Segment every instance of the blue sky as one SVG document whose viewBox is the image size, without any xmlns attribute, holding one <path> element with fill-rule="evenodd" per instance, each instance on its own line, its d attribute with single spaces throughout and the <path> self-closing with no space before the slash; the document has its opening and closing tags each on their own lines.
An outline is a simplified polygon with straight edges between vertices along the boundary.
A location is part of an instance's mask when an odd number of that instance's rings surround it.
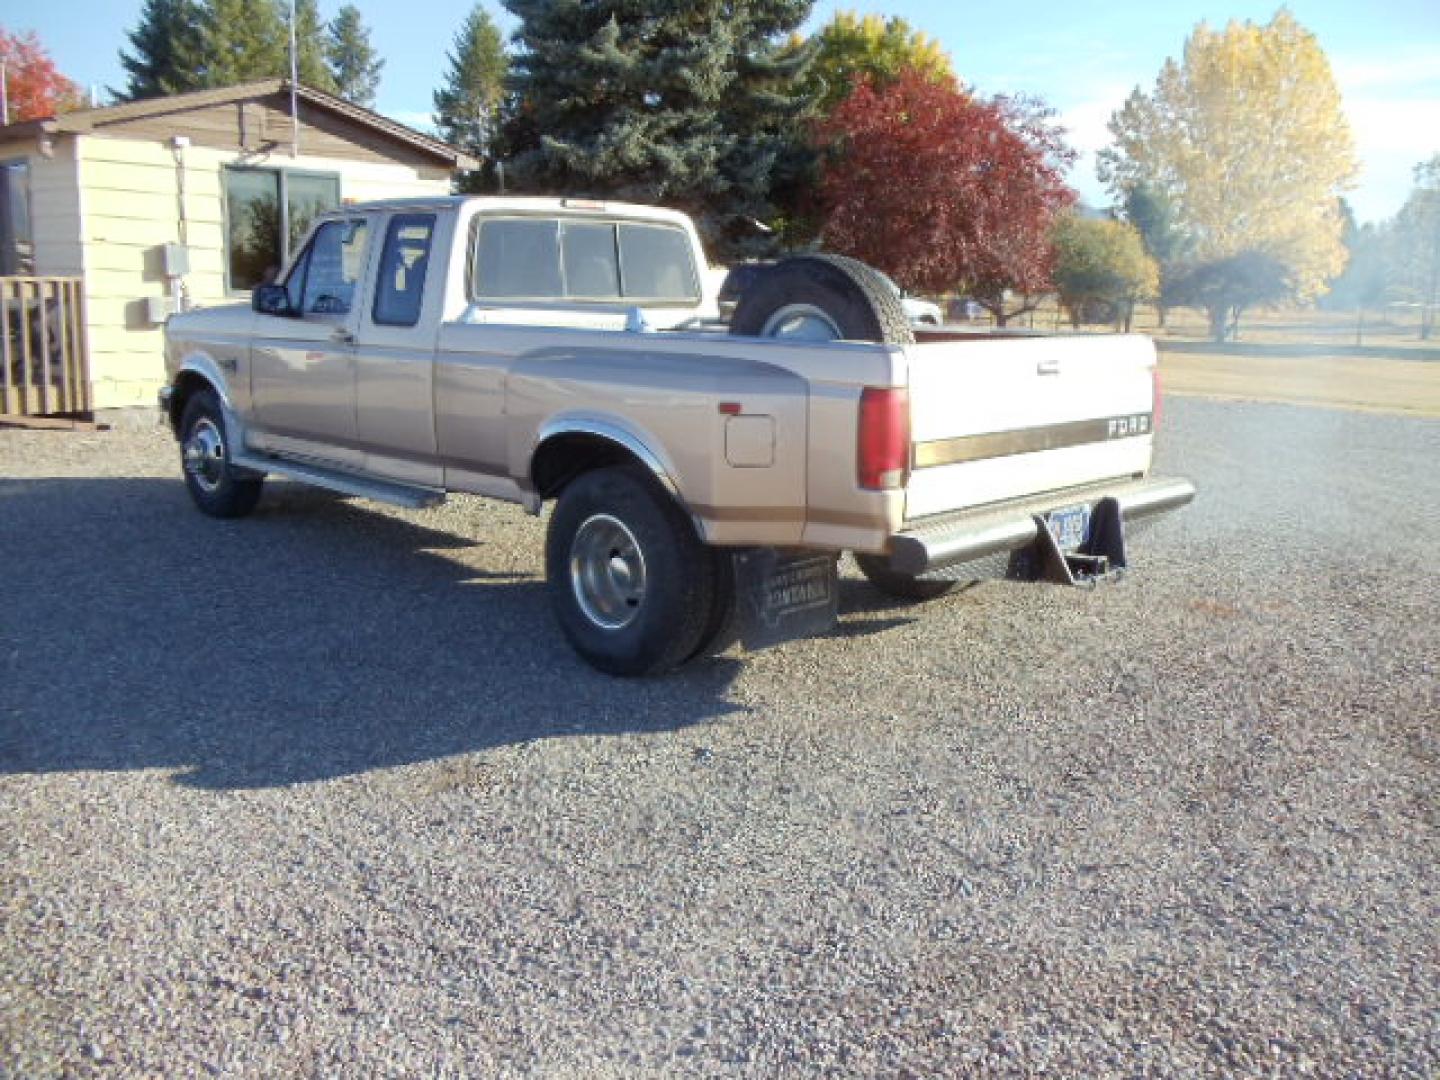
<svg viewBox="0 0 1440 1080">
<path fill-rule="evenodd" d="M 1093 151 L 1106 144 L 1105 121 L 1136 84 L 1150 88 L 1166 56 L 1178 56 L 1189 31 L 1202 19 L 1218 26 L 1233 18 L 1269 21 L 1277 3 L 1110 0 L 1096 5 L 1035 0 L 1028 4 L 948 3 L 944 0 L 820 0 L 815 6 L 811 27 L 824 23 L 837 8 L 900 16 L 942 43 L 965 82 L 983 92 L 1036 92 L 1060 110 L 1074 146 L 1086 152 L 1069 178 L 1087 200 L 1102 205 L 1109 202 L 1094 175 Z M 1435 0 L 1313 0 L 1294 0 L 1290 10 L 1318 37 L 1333 64 L 1363 166 L 1350 197 L 1360 220 L 1379 220 L 1397 211 L 1410 187 L 1412 166 L 1440 151 L 1440 3 Z M 470 9 L 472 0 L 409 0 L 402 4 L 356 0 L 387 63 L 379 95 L 379 110 L 405 122 L 424 127 L 452 39 Z M 54 0 L 21 4 L 8 0 L 0 11 L 0 24 L 9 30 L 36 30 L 65 74 L 86 86 L 118 86 L 124 82 L 116 54 L 140 12 L 140 0 Z M 514 23 L 497 3 L 486 6 L 504 29 Z M 323 15 L 331 16 L 343 0 L 320 0 Z"/>
</svg>

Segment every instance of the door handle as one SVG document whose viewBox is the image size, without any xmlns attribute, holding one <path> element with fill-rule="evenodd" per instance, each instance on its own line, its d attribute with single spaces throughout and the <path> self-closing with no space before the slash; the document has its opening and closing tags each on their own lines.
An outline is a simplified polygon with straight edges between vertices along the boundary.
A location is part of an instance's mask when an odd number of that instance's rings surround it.
<svg viewBox="0 0 1440 1080">
<path fill-rule="evenodd" d="M 335 329 L 331 335 L 332 340 L 340 344 L 352 345 L 356 343 L 356 338 L 353 332 L 345 328 L 341 327 Z"/>
</svg>

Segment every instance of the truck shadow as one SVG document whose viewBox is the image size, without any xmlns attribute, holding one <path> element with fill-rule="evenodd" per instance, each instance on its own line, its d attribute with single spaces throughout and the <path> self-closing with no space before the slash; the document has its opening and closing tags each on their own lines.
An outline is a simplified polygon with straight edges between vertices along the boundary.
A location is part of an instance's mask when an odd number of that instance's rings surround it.
<svg viewBox="0 0 1440 1080">
<path fill-rule="evenodd" d="M 276 484 L 254 517 L 230 523 L 198 515 L 177 479 L 0 479 L 0 539 L 5 595 L 0 619 L 0 774 L 87 770 L 175 769 L 176 782 L 206 789 L 261 788 L 334 778 L 541 739 L 673 730 L 722 718 L 740 709 L 726 698 L 740 663 L 722 657 L 661 680 L 616 680 L 593 671 L 571 652 L 551 619 L 542 581 L 507 552 L 512 544 L 535 564 L 542 534 L 540 524 L 506 508 L 461 522 L 460 536 L 314 492 Z"/>
</svg>

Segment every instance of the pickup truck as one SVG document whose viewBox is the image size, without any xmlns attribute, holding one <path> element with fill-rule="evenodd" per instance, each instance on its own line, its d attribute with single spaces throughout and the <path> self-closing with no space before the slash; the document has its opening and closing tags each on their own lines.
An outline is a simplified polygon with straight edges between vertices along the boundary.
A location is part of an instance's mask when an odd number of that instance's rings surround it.
<svg viewBox="0 0 1440 1080">
<path fill-rule="evenodd" d="M 849 550 L 873 585 L 899 598 L 927 599 L 976 574 L 1076 582 L 1116 572 L 1127 564 L 1126 532 L 1137 522 L 1191 501 L 1192 484 L 1148 475 L 1159 404 L 1153 344 L 1139 336 L 1054 336 L 912 331 L 895 294 L 872 268 L 841 256 L 801 256 L 778 263 L 746 292 L 728 325 L 721 322 L 697 232 L 685 215 L 653 207 L 570 199 L 452 197 L 350 205 L 321 216 L 275 282 L 256 289 L 249 304 L 185 311 L 167 321 L 162 412 L 180 443 L 184 482 L 200 511 L 223 518 L 250 513 L 269 473 L 407 507 L 430 506 L 456 491 L 512 501 L 537 514 L 553 503 L 546 534 L 546 587 L 560 629 L 583 658 L 612 675 L 658 674 L 743 639 L 749 644 L 824 629 L 835 621 L 836 559 Z"/>
</svg>

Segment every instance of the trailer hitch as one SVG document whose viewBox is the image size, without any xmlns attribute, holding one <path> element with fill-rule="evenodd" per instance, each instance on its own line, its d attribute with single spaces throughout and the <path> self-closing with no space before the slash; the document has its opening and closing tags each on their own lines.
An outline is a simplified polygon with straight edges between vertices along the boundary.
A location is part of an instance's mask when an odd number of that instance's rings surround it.
<svg viewBox="0 0 1440 1080">
<path fill-rule="evenodd" d="M 1049 519 L 1036 514 L 1037 537 L 1030 551 L 1025 553 L 1032 578 L 1067 585 L 1094 586 L 1098 581 L 1117 578 L 1125 572 L 1127 564 L 1123 519 L 1118 499 L 1107 497 L 1098 501 L 1090 511 L 1086 537 L 1079 546 L 1068 550 L 1062 547 Z"/>
</svg>

